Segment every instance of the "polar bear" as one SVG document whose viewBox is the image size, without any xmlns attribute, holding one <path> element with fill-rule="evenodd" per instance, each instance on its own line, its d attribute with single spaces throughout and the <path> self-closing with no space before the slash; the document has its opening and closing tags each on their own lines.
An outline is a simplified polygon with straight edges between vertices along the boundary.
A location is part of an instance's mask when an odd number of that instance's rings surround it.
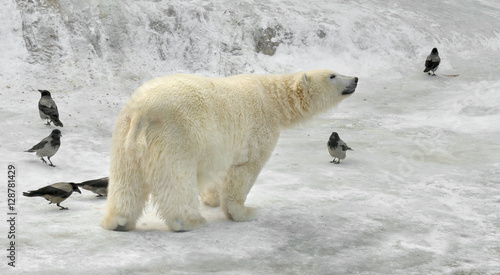
<svg viewBox="0 0 500 275">
<path fill-rule="evenodd" d="M 256 209 L 244 205 L 247 196 L 261 170 L 269 158 L 278 140 L 281 130 L 309 118 L 334 106 L 354 92 L 359 78 L 340 75 L 330 70 L 312 70 L 293 74 L 271 75 L 239 75 L 228 77 L 207 77 L 185 74 L 177 74 L 158 78 L 148 81 L 136 90 L 118 116 L 112 139 L 110 171 L 107 203 L 101 226 L 108 230 L 127 231 L 133 229 L 150 195 L 158 214 L 173 231 L 188 231 L 204 225 L 206 221 L 199 213 L 199 197 L 204 204 L 215 207 L 220 206 L 228 218 L 237 221 L 249 221 L 256 218 Z"/>
</svg>

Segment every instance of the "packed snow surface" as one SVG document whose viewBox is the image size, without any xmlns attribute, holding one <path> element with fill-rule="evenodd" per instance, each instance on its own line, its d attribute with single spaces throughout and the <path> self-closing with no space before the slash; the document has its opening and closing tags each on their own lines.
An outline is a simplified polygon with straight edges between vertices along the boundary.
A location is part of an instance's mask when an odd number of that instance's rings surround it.
<svg viewBox="0 0 500 275">
<path fill-rule="evenodd" d="M 327 1 L 253 0 L 231 1 L 152 1 L 7 0 L 0 3 L 0 74 L 1 122 L 0 152 L 5 185 L 0 190 L 4 221 L 0 223 L 2 274 L 409 274 L 500 274 L 500 19 L 500 2 L 493 0 L 451 1 Z M 356 92 L 338 107 L 284 133 L 249 195 L 246 204 L 259 210 L 257 221 L 237 223 L 227 219 L 219 208 L 200 207 L 209 223 L 207 227 L 184 233 L 174 233 L 156 217 L 151 205 L 139 221 L 137 230 L 124 233 L 103 230 L 99 225 L 106 199 L 82 189 L 61 204 L 70 210 L 63 211 L 41 198 L 22 197 L 23 192 L 61 181 L 79 182 L 109 175 L 109 147 L 115 119 L 133 90 L 153 77 L 180 72 L 222 77 L 242 73 L 288 73 L 317 68 L 331 69 L 360 79 Z M 56 167 L 50 167 L 26 151 L 54 129 L 40 121 L 37 108 L 40 88 L 50 90 L 59 107 L 62 135 L 60 151 L 51 158 Z M 333 130 L 353 149 L 339 165 L 332 163 L 325 144 Z M 433 47 L 438 47 L 442 61 L 435 77 L 423 73 L 425 59 Z M 8 164 L 16 168 L 15 210 L 8 210 Z M 15 267 L 8 266 L 10 242 L 15 241 Z M 8 219 L 16 212 L 14 240 Z"/>
</svg>

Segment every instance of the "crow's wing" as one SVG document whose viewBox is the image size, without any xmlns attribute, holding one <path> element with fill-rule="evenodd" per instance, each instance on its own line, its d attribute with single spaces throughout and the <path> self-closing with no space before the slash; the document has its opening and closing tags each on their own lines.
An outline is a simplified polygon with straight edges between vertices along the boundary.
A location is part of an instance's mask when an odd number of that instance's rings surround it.
<svg viewBox="0 0 500 275">
<path fill-rule="evenodd" d="M 103 178 L 92 180 L 85 181 L 76 185 L 80 186 L 84 186 L 85 185 L 98 188 L 107 188 L 109 180 L 108 177 L 104 177 L 106 178 Z"/>
<path fill-rule="evenodd" d="M 345 144 L 341 144 L 343 145 L 340 145 L 343 151 L 352 150 L 352 149 Z"/>
<path fill-rule="evenodd" d="M 67 197 L 72 194 L 71 193 L 51 186 L 41 187 L 40 189 L 27 192 L 24 192 L 23 195 L 30 197 L 37 196 L 41 196 L 48 195 L 56 197 Z"/>
<path fill-rule="evenodd" d="M 49 138 L 46 138 L 44 139 L 37 144 L 35 145 L 30 149 L 24 152 L 35 152 L 45 147 L 45 145 L 49 142 Z"/>
<path fill-rule="evenodd" d="M 426 59 L 425 66 L 427 68 L 431 68 L 432 60 L 430 56 Z"/>
<path fill-rule="evenodd" d="M 44 112 L 43 113 L 52 117 L 59 117 L 57 105 L 55 103 L 52 99 L 46 99 L 42 98 L 39 102 L 38 106 L 40 111 Z"/>
</svg>

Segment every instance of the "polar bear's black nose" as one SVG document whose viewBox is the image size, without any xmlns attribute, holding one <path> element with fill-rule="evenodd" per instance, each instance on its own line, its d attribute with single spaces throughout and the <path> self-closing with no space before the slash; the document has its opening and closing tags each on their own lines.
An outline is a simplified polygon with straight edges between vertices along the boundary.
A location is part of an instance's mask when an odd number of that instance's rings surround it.
<svg viewBox="0 0 500 275">
<path fill-rule="evenodd" d="M 353 93 L 355 90 L 357 86 L 358 78 L 356 77 L 354 77 L 353 82 L 350 82 L 349 84 L 342 93 L 343 95 L 347 95 Z"/>
</svg>

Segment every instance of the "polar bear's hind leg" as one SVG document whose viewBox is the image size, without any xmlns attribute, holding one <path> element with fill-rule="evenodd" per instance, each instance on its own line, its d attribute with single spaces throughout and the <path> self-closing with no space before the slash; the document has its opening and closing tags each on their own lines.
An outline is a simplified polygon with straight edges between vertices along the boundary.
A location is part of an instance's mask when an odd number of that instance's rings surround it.
<svg viewBox="0 0 500 275">
<path fill-rule="evenodd" d="M 199 211 L 198 189 L 196 175 L 196 168 L 192 163 L 177 160 L 175 163 L 165 164 L 165 172 L 155 174 L 156 178 L 153 182 L 152 191 L 152 200 L 157 209 L 157 213 L 172 230 L 180 232 L 192 230 L 204 226 L 207 222 L 201 215 Z M 165 173 L 163 177 L 157 175 Z"/>
<path fill-rule="evenodd" d="M 113 175 L 110 178 L 110 184 L 108 192 L 109 196 L 108 197 L 106 213 L 101 223 L 102 227 L 109 230 L 122 231 L 127 231 L 135 229 L 136 222 L 142 214 L 149 192 L 148 187 L 141 183 L 125 184 L 119 181 L 121 179 L 114 180 Z M 127 179 L 129 181 L 139 181 L 140 179 L 136 177 Z"/>
</svg>

